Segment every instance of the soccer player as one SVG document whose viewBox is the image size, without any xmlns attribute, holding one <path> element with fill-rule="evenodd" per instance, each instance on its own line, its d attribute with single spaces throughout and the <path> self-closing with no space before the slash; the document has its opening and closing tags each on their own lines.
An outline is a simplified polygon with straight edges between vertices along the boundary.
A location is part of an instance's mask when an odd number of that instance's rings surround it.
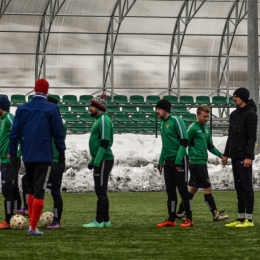
<svg viewBox="0 0 260 260">
<path fill-rule="evenodd" d="M 53 139 L 53 159 L 51 167 L 50 175 L 47 184 L 47 188 L 51 190 L 51 194 L 53 198 L 54 204 L 53 211 L 54 215 L 54 219 L 50 225 L 45 228 L 50 229 L 56 229 L 61 227 L 61 223 L 60 222 L 62 214 L 63 208 L 63 200 L 62 198 L 60 188 L 61 190 L 62 179 L 65 168 L 65 161 L 64 161 L 60 163 L 59 160 L 59 154 L 58 150 L 57 150 Z M 57 105 L 58 102 L 59 101 L 49 96 L 47 98 L 48 101 L 53 103 Z M 64 128 L 64 134 L 66 138 L 67 128 L 67 124 L 66 122 L 63 118 L 62 121 Z"/>
<path fill-rule="evenodd" d="M 36 80 L 35 85 L 35 95 L 31 101 L 22 105 L 17 108 L 13 124 L 13 127 L 10 133 L 9 153 L 11 157 L 11 162 L 17 162 L 17 147 L 18 141 L 20 141 L 22 154 L 29 187 L 28 204 L 28 210 L 30 222 L 28 233 L 28 235 L 33 236 L 43 235 L 43 232 L 39 231 L 36 227 L 42 212 L 44 204 L 45 182 L 49 173 L 52 160 L 53 160 L 52 139 L 53 137 L 57 149 L 59 152 L 59 162 L 61 163 L 65 161 L 65 142 L 64 129 L 58 107 L 54 104 L 48 102 L 46 97 L 49 88 L 49 84 L 44 78 Z"/>
<path fill-rule="evenodd" d="M 168 211 L 168 219 L 161 223 L 157 224 L 157 227 L 175 227 L 176 223 L 175 219 L 176 215 L 177 198 L 176 187 L 178 188 L 184 207 L 186 214 L 186 218 L 180 226 L 184 228 L 187 227 L 191 227 L 195 224 L 192 220 L 192 211 L 190 195 L 187 188 L 188 168 L 188 160 L 186 152 L 186 148 L 188 144 L 188 139 L 184 122 L 178 115 L 171 115 L 171 103 L 165 99 L 161 99 L 156 106 L 156 112 L 159 118 L 162 119 L 160 129 L 161 129 L 162 147 L 160 158 L 158 164 L 158 169 L 161 174 L 163 167 L 164 169 L 164 176 L 166 188 L 166 192 L 168 197 L 167 205 Z"/>
<path fill-rule="evenodd" d="M 9 112 L 10 108 L 10 102 L 6 96 L 0 96 L 0 115 L 1 119 L 0 138 L 0 149 L 1 169 L 1 173 L 2 193 L 4 197 L 4 201 L 5 219 L 4 221 L 0 223 L 0 229 L 11 229 L 10 220 L 13 214 L 13 210 L 21 207 L 21 199 L 19 191 L 18 182 L 18 173 L 20 166 L 20 158 L 21 154 L 20 151 L 16 152 L 16 156 L 17 160 L 13 164 L 10 160 L 10 157 L 8 153 L 9 138 L 9 134 L 11 130 L 13 125 L 14 115 Z"/>
<path fill-rule="evenodd" d="M 222 161 L 223 165 L 227 163 L 227 159 L 231 157 L 235 189 L 236 189 L 238 202 L 238 216 L 236 220 L 224 226 L 229 227 L 245 228 L 254 226 L 253 219 L 254 197 L 254 193 L 252 179 L 252 163 L 254 159 L 254 154 L 255 144 L 257 137 L 257 126 L 258 120 L 256 112 L 257 111 L 257 107 L 254 101 L 249 98 L 250 92 L 245 88 L 238 88 L 233 94 L 233 99 L 237 108 L 230 114 L 229 129 L 228 137 Z"/>
<path fill-rule="evenodd" d="M 214 146 L 212 140 L 209 128 L 205 125 L 209 119 L 211 109 L 209 107 L 204 105 L 200 105 L 197 109 L 197 121 L 192 124 L 187 130 L 189 143 L 188 147 L 188 151 L 190 163 L 190 179 L 188 184 L 189 188 L 188 189 L 192 200 L 199 188 L 203 188 L 204 192 L 204 196 L 205 202 L 211 212 L 213 216 L 213 221 L 219 221 L 227 219 L 230 216 L 226 215 L 223 215 L 217 209 L 214 198 L 212 195 L 212 188 L 207 168 L 208 150 L 215 155 L 222 158 L 222 153 L 217 150 Z M 182 202 L 179 207 L 179 211 L 177 213 L 177 217 L 181 219 L 185 216 L 184 208 Z"/>
<path fill-rule="evenodd" d="M 113 129 L 112 122 L 109 116 L 105 113 L 107 105 L 106 99 L 106 95 L 103 94 L 91 100 L 89 109 L 91 116 L 96 118 L 91 130 L 91 134 L 89 140 L 89 147 L 92 158 L 88 165 L 89 169 L 94 169 L 94 174 L 93 172 L 94 180 L 95 192 L 97 196 L 98 200 L 97 199 L 96 219 L 88 224 L 81 225 L 86 228 L 98 228 L 111 227 L 111 222 L 109 216 L 109 202 L 107 194 L 108 178 L 114 163 L 114 157 L 112 152 L 111 147 L 113 143 Z"/>
</svg>

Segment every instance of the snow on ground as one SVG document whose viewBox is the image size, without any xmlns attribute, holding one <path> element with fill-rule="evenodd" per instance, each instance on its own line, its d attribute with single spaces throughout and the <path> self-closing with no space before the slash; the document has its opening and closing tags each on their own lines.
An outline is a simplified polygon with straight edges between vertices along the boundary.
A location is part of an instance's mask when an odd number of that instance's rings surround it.
<svg viewBox="0 0 260 260">
<path fill-rule="evenodd" d="M 115 163 L 109 179 L 109 183 L 108 187 L 109 191 L 161 191 L 165 189 L 163 176 L 159 174 L 156 168 L 161 149 L 161 137 L 155 138 L 155 135 L 129 134 L 115 134 L 112 149 L 115 156 Z M 67 149 L 66 152 L 66 167 L 63 179 L 62 192 L 89 192 L 94 190 L 93 175 L 92 171 L 87 169 L 87 165 L 90 159 L 88 147 L 89 133 L 82 135 L 67 135 L 66 142 Z M 214 190 L 234 190 L 233 182 L 232 169 L 230 163 L 224 168 L 221 166 L 220 159 L 209 152 L 208 165 L 208 169 L 212 184 Z M 254 172 L 254 176 L 253 180 L 255 189 L 259 189 L 260 185 L 260 155 L 257 155 L 253 165 Z M 222 153 L 226 142 L 226 137 L 216 136 L 212 138 L 215 145 Z M 21 169 L 21 174 L 24 174 L 24 169 Z"/>
</svg>

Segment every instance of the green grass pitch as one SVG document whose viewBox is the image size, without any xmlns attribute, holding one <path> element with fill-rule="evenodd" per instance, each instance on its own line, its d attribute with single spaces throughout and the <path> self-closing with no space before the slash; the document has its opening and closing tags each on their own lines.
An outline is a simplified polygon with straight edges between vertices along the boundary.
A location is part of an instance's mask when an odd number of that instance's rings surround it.
<svg viewBox="0 0 260 260">
<path fill-rule="evenodd" d="M 93 259 L 174 259 L 260 259 L 260 192 L 255 192 L 254 228 L 227 228 L 223 225 L 229 221 L 213 222 L 211 214 L 205 204 L 202 191 L 195 195 L 193 202 L 193 211 L 195 226 L 191 228 L 180 228 L 180 220 L 176 228 L 156 228 L 156 223 L 164 221 L 167 216 L 166 211 L 166 192 L 149 192 L 143 193 L 138 192 L 134 193 L 109 193 L 112 228 L 96 229 L 85 229 L 80 226 L 93 220 L 95 216 L 96 197 L 94 193 L 80 194 L 63 194 L 64 204 L 64 211 L 62 220 L 63 228 L 55 230 L 43 230 L 45 234 L 41 237 L 28 237 L 27 230 L 0 230 L 0 259 L 6 260 L 13 259 L 25 260 L 38 259 L 70 260 Z M 226 209 L 231 221 L 237 217 L 237 206 L 236 193 L 232 192 L 213 192 L 219 210 Z M 52 197 L 46 193 L 44 211 L 52 211 Z M 4 219 L 3 208 L 3 199 L 0 199 L 0 221 Z"/>
</svg>

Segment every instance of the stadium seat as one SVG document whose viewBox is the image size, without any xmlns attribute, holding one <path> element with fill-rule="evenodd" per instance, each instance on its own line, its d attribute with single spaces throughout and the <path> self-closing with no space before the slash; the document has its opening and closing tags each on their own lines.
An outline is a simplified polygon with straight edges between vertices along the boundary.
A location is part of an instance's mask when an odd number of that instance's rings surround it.
<svg viewBox="0 0 260 260">
<path fill-rule="evenodd" d="M 174 107 L 173 109 L 173 113 L 178 114 L 190 113 L 187 109 L 186 107 Z"/>
<path fill-rule="evenodd" d="M 122 127 L 120 123 L 113 123 L 113 126 L 114 132 L 124 132 L 124 128 Z"/>
<path fill-rule="evenodd" d="M 81 123 L 72 123 L 70 127 L 70 131 L 73 133 L 84 133 L 89 132 L 89 130 L 86 126 L 85 124 Z"/>
<path fill-rule="evenodd" d="M 68 113 L 66 113 L 62 115 L 62 118 L 68 123 L 74 122 L 78 122 L 79 121 L 76 114 Z"/>
<path fill-rule="evenodd" d="M 229 103 L 230 105 L 234 105 L 234 103 L 233 96 L 230 96 L 229 99 Z"/>
<path fill-rule="evenodd" d="M 125 122 L 124 127 L 125 132 L 140 132 L 141 130 L 138 125 L 137 123 L 126 123 Z"/>
<path fill-rule="evenodd" d="M 196 99 L 196 103 L 200 105 L 203 104 L 203 105 L 207 105 L 211 104 L 210 97 L 208 96 L 197 96 Z"/>
<path fill-rule="evenodd" d="M 155 113 L 154 107 L 152 106 L 140 106 L 139 109 L 140 114 L 141 113 L 148 114 Z"/>
<path fill-rule="evenodd" d="M 63 95 L 62 100 L 65 104 L 78 104 L 77 97 L 74 95 Z"/>
<path fill-rule="evenodd" d="M 110 114 L 114 114 L 123 113 L 119 110 L 121 109 L 117 106 L 108 106 L 107 108 L 107 112 Z"/>
<path fill-rule="evenodd" d="M 160 99 L 160 97 L 156 95 L 148 95 L 146 98 L 146 102 L 149 104 L 156 104 Z"/>
<path fill-rule="evenodd" d="M 217 105 L 227 105 L 230 103 L 227 103 L 226 98 L 227 97 L 221 96 L 213 96 L 212 99 L 212 104 Z"/>
<path fill-rule="evenodd" d="M 135 122 L 147 122 L 148 121 L 145 114 L 137 113 L 139 114 L 133 114 L 132 117 L 132 121 Z"/>
<path fill-rule="evenodd" d="M 186 122 L 190 123 L 196 121 L 196 115 L 192 113 L 185 113 L 187 114 L 183 114 L 182 118 L 184 122 Z"/>
<path fill-rule="evenodd" d="M 92 99 L 93 99 L 93 95 L 80 95 L 79 98 L 79 103 L 84 104 L 89 104 Z"/>
<path fill-rule="evenodd" d="M 79 115 L 81 116 L 79 118 L 81 122 L 86 123 L 91 123 L 95 121 L 95 118 L 91 117 L 92 116 L 88 113 L 84 113 Z"/>
<path fill-rule="evenodd" d="M 123 95 L 117 95 L 115 96 L 114 97 L 114 103 L 119 104 L 128 104 L 129 103 L 127 99 L 127 96 Z"/>
<path fill-rule="evenodd" d="M 14 104 L 22 104 L 26 102 L 25 97 L 24 95 L 16 94 L 12 95 L 11 96 L 11 103 Z"/>
<path fill-rule="evenodd" d="M 150 122 L 146 123 L 142 123 L 140 126 L 142 131 L 145 132 L 155 132 L 156 128 L 156 124 L 155 123 L 151 123 Z M 159 125 L 157 128 L 157 132 L 159 129 Z"/>
<path fill-rule="evenodd" d="M 170 101 L 171 104 L 179 104 L 178 99 L 176 96 L 168 95 L 164 96 L 163 95 L 163 99 L 165 99 L 169 101 Z"/>
<path fill-rule="evenodd" d="M 156 122 L 156 118 L 157 118 L 157 122 L 160 122 L 162 120 L 160 119 L 159 119 L 156 113 L 154 113 L 149 115 L 148 116 L 148 121 L 155 123 Z"/>
<path fill-rule="evenodd" d="M 110 96 L 106 96 L 106 100 L 108 105 L 112 105 L 115 104 L 115 103 L 111 101 L 111 97 Z"/>
<path fill-rule="evenodd" d="M 192 105 L 196 104 L 194 101 L 193 96 L 185 95 L 181 96 L 180 97 L 180 103 L 185 104 L 191 104 Z"/>
<path fill-rule="evenodd" d="M 70 113 L 69 108 L 68 106 L 58 106 L 59 108 L 60 113 L 62 114 L 66 113 Z"/>
<path fill-rule="evenodd" d="M 71 112 L 78 114 L 86 113 L 87 111 L 85 107 L 86 106 L 71 106 Z"/>
<path fill-rule="evenodd" d="M 60 100 L 60 96 L 58 95 L 52 94 L 48 94 L 48 96 L 52 96 L 51 97 L 56 99 L 57 101 L 58 99 L 58 103 L 62 102 Z"/>
<path fill-rule="evenodd" d="M 32 101 L 32 100 L 34 96 L 32 93 L 30 96 L 29 94 L 27 98 L 28 102 Z"/>
<path fill-rule="evenodd" d="M 135 104 L 146 104 L 145 100 L 144 102 L 144 97 L 140 95 L 133 95 L 131 96 L 130 97 L 130 103 Z"/>
<path fill-rule="evenodd" d="M 122 112 L 125 113 L 131 114 L 138 113 L 140 112 L 138 111 L 137 110 L 136 106 L 132 106 L 124 105 L 126 106 L 122 106 Z"/>
<path fill-rule="evenodd" d="M 122 114 L 115 114 L 114 118 L 114 122 L 115 121 L 119 123 L 132 122 L 131 118 L 127 115 L 129 114 L 125 114 L 121 113 Z"/>
</svg>

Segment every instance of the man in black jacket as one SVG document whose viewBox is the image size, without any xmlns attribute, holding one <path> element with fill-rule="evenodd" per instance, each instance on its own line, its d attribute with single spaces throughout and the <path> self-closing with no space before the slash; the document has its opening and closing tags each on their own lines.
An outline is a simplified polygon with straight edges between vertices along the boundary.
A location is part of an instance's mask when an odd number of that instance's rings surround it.
<svg viewBox="0 0 260 260">
<path fill-rule="evenodd" d="M 230 227 L 253 227 L 254 225 L 252 220 L 254 203 L 254 194 L 252 180 L 252 162 L 254 158 L 254 153 L 256 138 L 258 118 L 256 112 L 257 108 L 253 100 L 249 98 L 249 91 L 245 88 L 238 88 L 233 95 L 233 99 L 237 107 L 236 110 L 231 113 L 230 117 L 229 132 L 225 150 L 222 160 L 222 164 L 226 164 L 228 157 L 232 159 L 232 166 L 234 179 L 234 183 L 237 194 L 238 202 L 238 218 L 234 221 L 224 226 Z"/>
</svg>

